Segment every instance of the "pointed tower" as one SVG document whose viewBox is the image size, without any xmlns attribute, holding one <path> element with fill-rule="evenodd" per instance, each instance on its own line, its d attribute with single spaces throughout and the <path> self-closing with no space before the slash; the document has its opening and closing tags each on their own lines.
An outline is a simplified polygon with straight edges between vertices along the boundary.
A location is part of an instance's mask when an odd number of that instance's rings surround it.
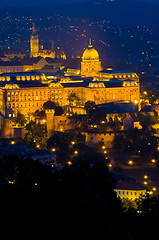
<svg viewBox="0 0 159 240">
<path fill-rule="evenodd" d="M 81 75 L 87 77 L 94 77 L 98 71 L 99 72 L 101 69 L 102 71 L 101 62 L 99 59 L 99 55 L 97 51 L 93 48 L 91 41 L 91 39 L 89 39 L 89 43 L 88 47 L 84 52 L 82 57 L 81 68 Z"/>
<path fill-rule="evenodd" d="M 37 57 L 39 52 L 39 38 L 37 33 L 36 35 L 35 23 L 33 23 L 32 28 L 32 33 L 30 37 L 30 57 Z"/>
</svg>

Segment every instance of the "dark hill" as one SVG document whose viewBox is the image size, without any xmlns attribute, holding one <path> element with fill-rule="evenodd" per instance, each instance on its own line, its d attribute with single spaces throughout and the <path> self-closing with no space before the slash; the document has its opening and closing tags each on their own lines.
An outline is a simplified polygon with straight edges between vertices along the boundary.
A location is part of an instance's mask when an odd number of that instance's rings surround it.
<svg viewBox="0 0 159 240">
<path fill-rule="evenodd" d="M 8 8 L 1 10 L 2 14 L 6 14 L 4 13 L 7 12 L 12 15 L 35 16 L 48 16 L 56 14 L 59 15 L 77 18 L 88 17 L 86 18 L 100 19 L 100 18 L 117 22 L 121 24 L 131 25 L 135 25 L 146 24 L 152 26 L 157 26 L 159 18 L 158 16 L 159 8 L 159 4 L 143 3 L 138 1 L 128 0 L 116 0 L 112 2 L 111 1 L 93 0 L 95 1 L 90 1 L 82 3 L 66 4 L 58 4 L 39 6 L 35 7 L 21 8 Z"/>
</svg>

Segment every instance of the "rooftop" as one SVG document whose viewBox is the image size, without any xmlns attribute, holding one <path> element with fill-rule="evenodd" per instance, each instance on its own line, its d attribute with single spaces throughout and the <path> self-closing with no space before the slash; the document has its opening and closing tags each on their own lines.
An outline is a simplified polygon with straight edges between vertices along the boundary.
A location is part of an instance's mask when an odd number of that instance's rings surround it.
<svg viewBox="0 0 159 240">
<path fill-rule="evenodd" d="M 115 189 L 126 190 L 135 190 L 137 191 L 142 190 L 146 190 L 146 188 L 141 184 L 134 181 L 121 181 L 123 180 L 119 181 L 116 185 Z"/>
<path fill-rule="evenodd" d="M 135 72 L 127 70 L 115 69 L 106 69 L 99 71 L 102 73 L 114 74 L 118 74 L 131 73 L 135 73 Z"/>
<path fill-rule="evenodd" d="M 0 74 L 0 77 L 9 77 L 24 76 L 34 76 L 41 75 L 39 76 L 43 75 L 43 73 L 34 71 L 30 71 L 32 72 L 20 72 L 8 73 L 4 73 Z"/>
<path fill-rule="evenodd" d="M 12 85 L 16 84 L 21 88 L 36 87 L 48 87 L 48 84 L 44 84 L 39 81 L 36 80 L 32 81 L 33 80 L 27 81 L 19 81 L 13 80 L 15 81 L 0 82 L 0 87 L 3 87 L 8 84 L 8 85 Z"/>
</svg>

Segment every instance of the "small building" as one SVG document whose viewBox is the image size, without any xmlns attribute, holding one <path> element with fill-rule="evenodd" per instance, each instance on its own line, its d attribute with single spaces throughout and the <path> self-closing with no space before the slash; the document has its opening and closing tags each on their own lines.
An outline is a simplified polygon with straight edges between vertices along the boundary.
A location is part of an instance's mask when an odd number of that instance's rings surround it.
<svg viewBox="0 0 159 240">
<path fill-rule="evenodd" d="M 132 129 L 136 128 L 141 129 L 142 127 L 140 124 L 139 120 L 137 116 L 136 114 L 135 116 L 135 113 L 130 112 L 132 113 L 126 113 L 126 117 L 124 118 L 123 123 L 124 130 Z"/>
<path fill-rule="evenodd" d="M 100 132 L 96 132 L 89 130 L 91 131 L 84 132 L 82 133 L 86 136 L 85 141 L 86 145 L 90 146 L 91 147 L 98 143 L 99 142 L 103 142 L 107 149 L 108 148 L 112 148 L 113 141 L 115 136 L 116 135 L 122 132 L 123 131 L 118 132 L 110 131 Z"/>
<path fill-rule="evenodd" d="M 55 110 L 53 109 L 47 109 L 49 110 L 45 110 L 46 116 L 46 122 L 47 130 L 48 132 L 52 130 L 57 131 L 61 131 L 61 132 L 73 129 L 76 127 L 76 124 L 74 120 L 73 119 L 69 119 L 68 117 L 63 115 L 61 116 L 55 116 L 54 113 L 55 115 Z"/>
<path fill-rule="evenodd" d="M 40 153 L 36 152 L 32 152 L 34 153 L 30 154 L 30 156 L 33 160 L 37 160 L 38 161 L 42 164 L 52 167 L 55 167 L 56 165 L 56 155 L 54 154 L 49 153 L 47 152 L 48 153 L 44 152 L 46 153 L 38 152 Z"/>
<path fill-rule="evenodd" d="M 115 189 L 114 190 L 116 193 L 118 198 L 119 197 L 121 199 L 125 199 L 134 200 L 140 197 L 140 196 L 144 196 L 145 195 L 147 190 L 146 189 L 144 186 L 136 182 L 132 181 L 121 181 L 123 180 L 119 181 L 116 185 Z"/>
</svg>

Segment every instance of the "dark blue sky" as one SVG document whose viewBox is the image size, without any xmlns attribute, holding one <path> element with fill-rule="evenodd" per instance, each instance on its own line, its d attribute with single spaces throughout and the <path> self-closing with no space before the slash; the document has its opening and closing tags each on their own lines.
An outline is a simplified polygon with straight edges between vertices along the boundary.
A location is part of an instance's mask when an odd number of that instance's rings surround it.
<svg viewBox="0 0 159 240">
<path fill-rule="evenodd" d="M 33 6 L 45 4 L 56 3 L 73 3 L 87 1 L 85 0 L 5 0 L 1 2 L 0 7 L 17 6 L 31 6 L 31 5 Z M 151 2 L 155 3 L 159 3 L 159 0 L 134 0 L 134 1 Z"/>
<path fill-rule="evenodd" d="M 66 0 L 68 1 L 62 0 L 6 0 L 2 2 L 1 1 L 0 7 L 16 6 L 32 6 L 41 5 L 55 3 L 68 3 L 83 2 L 87 0 Z"/>
</svg>

